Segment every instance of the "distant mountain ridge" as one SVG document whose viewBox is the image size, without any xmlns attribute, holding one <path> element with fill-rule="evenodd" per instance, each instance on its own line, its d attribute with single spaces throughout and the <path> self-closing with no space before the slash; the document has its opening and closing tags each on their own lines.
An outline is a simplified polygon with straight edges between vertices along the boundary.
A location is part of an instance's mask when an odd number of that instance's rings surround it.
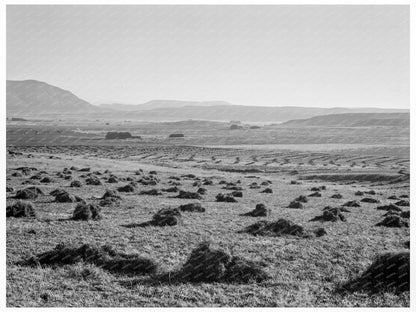
<svg viewBox="0 0 416 312">
<path fill-rule="evenodd" d="M 410 126 L 410 113 L 355 113 L 353 114 L 335 114 L 311 117 L 312 118 L 304 119 L 291 120 L 282 124 L 282 126 L 297 126 L 301 127 L 310 126 L 345 127 L 358 127 L 381 126 L 408 127 Z"/>
<path fill-rule="evenodd" d="M 305 119 L 322 115 L 356 113 L 408 113 L 410 110 L 400 109 L 358 108 L 334 108 L 300 107 L 283 106 L 279 107 L 251 106 L 234 105 L 224 101 L 209 101 L 203 102 L 193 101 L 155 100 L 137 105 L 115 104 L 96 106 L 81 99 L 69 91 L 35 80 L 14 81 L 8 80 L 6 84 L 6 97 L 7 117 L 46 116 L 50 115 L 91 117 L 95 118 L 128 119 L 148 121 L 176 121 L 192 119 L 199 120 L 228 121 L 232 120 L 246 122 L 283 122 L 295 119 Z"/>
</svg>

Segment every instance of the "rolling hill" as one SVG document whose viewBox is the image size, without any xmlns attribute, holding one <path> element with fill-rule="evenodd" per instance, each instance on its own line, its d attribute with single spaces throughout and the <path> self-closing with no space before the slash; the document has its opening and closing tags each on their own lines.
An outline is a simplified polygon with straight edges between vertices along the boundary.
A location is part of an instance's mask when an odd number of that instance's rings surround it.
<svg viewBox="0 0 416 312">
<path fill-rule="evenodd" d="M 307 126 L 347 127 L 358 127 L 381 126 L 408 127 L 410 126 L 410 113 L 355 113 L 353 114 L 336 114 L 317 116 L 311 118 L 305 119 L 290 120 L 282 124 L 282 126 L 290 126 L 303 127 Z"/>
<path fill-rule="evenodd" d="M 34 80 L 14 81 L 8 80 L 6 83 L 6 100 L 7 116 L 36 116 L 52 114 L 69 114 L 73 115 L 89 113 L 96 113 L 101 111 L 99 108 L 79 98 L 69 91 L 50 85 L 46 83 Z"/>
</svg>

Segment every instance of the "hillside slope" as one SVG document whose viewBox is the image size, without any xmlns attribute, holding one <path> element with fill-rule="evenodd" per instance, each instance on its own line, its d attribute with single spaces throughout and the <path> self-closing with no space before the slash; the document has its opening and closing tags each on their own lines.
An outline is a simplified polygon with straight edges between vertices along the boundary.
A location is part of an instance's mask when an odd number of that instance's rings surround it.
<svg viewBox="0 0 416 312">
<path fill-rule="evenodd" d="M 311 117 L 313 118 L 303 119 L 291 120 L 282 124 L 284 126 L 300 126 L 298 127 L 311 126 L 346 127 L 358 127 L 381 126 L 408 127 L 410 126 L 410 113 L 355 113 L 353 114 L 335 114 Z"/>
<path fill-rule="evenodd" d="M 18 115 L 26 116 L 31 115 L 63 114 L 82 114 L 102 111 L 99 108 L 83 100 L 66 90 L 50 85 L 46 83 L 34 80 L 14 81 L 7 80 L 6 85 L 6 94 L 7 116 Z"/>
</svg>

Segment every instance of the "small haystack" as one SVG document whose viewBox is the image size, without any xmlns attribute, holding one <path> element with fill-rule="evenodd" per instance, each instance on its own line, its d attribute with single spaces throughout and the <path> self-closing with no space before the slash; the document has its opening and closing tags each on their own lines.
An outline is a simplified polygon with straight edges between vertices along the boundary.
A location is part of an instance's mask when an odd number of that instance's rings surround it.
<svg viewBox="0 0 416 312">
<path fill-rule="evenodd" d="M 371 292 L 388 291 L 402 292 L 410 290 L 410 251 L 402 251 L 404 252 L 388 253 L 377 256 L 376 258 L 367 270 L 359 277 L 342 286 L 342 290 L 355 291 L 367 291 Z"/>
<path fill-rule="evenodd" d="M 233 194 L 226 194 L 220 193 L 216 195 L 216 201 L 219 202 L 237 202 L 237 200 L 231 195 Z"/>
<path fill-rule="evenodd" d="M 269 215 L 270 215 L 271 212 L 269 208 L 268 210 L 265 205 L 261 203 L 256 205 L 255 209 L 242 215 L 244 216 L 261 217 L 265 217 Z"/>
<path fill-rule="evenodd" d="M 368 197 L 364 197 L 366 198 L 361 199 L 361 202 L 370 203 L 380 203 L 380 201 L 376 199 Z"/>
<path fill-rule="evenodd" d="M 160 210 L 154 215 L 150 224 L 156 226 L 173 226 L 178 224 L 181 218 L 181 214 L 178 208 L 164 208 Z"/>
<path fill-rule="evenodd" d="M 269 278 L 268 274 L 264 270 L 262 263 L 252 261 L 239 257 L 234 257 L 227 251 L 220 249 L 213 249 L 208 242 L 203 242 L 195 249 L 191 253 L 188 259 L 183 266 L 181 270 L 172 274 L 171 277 L 175 280 L 199 283 L 211 283 L 216 282 L 239 283 L 260 282 Z"/>
<path fill-rule="evenodd" d="M 134 192 L 135 190 L 134 186 L 131 184 L 127 184 L 124 186 L 119 187 L 116 189 L 120 192 L 125 192 L 129 193 L 130 192 Z"/>
<path fill-rule="evenodd" d="M 31 202 L 19 200 L 6 207 L 6 217 L 13 217 L 18 218 L 22 217 L 31 218 L 36 218 L 36 212 Z"/>
<path fill-rule="evenodd" d="M 388 215 L 380 222 L 376 224 L 376 226 L 395 227 L 401 228 L 402 227 L 409 227 L 409 223 L 408 220 L 406 220 L 398 215 Z"/>
<path fill-rule="evenodd" d="M 277 236 L 290 235 L 303 237 L 305 236 L 305 232 L 302 226 L 293 223 L 292 221 L 284 219 L 279 219 L 275 222 L 265 221 L 260 221 L 253 224 L 244 229 L 239 233 L 248 233 L 253 235 L 268 236 Z"/>
<path fill-rule="evenodd" d="M 178 195 L 177 198 L 188 199 L 198 199 L 198 200 L 202 199 L 202 197 L 199 193 L 195 192 L 191 192 L 182 190 L 180 190 Z"/>
<path fill-rule="evenodd" d="M 190 204 L 185 204 L 178 207 L 178 208 L 180 211 L 197 212 L 205 212 L 205 208 L 199 203 L 188 203 Z"/>
<path fill-rule="evenodd" d="M 304 205 L 299 201 L 295 201 L 297 200 L 290 202 L 288 206 L 288 208 L 299 209 L 303 209 L 304 207 Z"/>
<path fill-rule="evenodd" d="M 75 220 L 81 220 L 85 221 L 90 220 L 98 220 L 102 218 L 101 213 L 101 208 L 95 204 L 79 203 L 75 208 L 72 219 Z"/>
<path fill-rule="evenodd" d="M 72 182 L 71 180 L 70 187 L 82 187 L 82 183 L 78 180 L 73 180 Z"/>
<path fill-rule="evenodd" d="M 349 201 L 343 204 L 342 206 L 345 207 L 361 207 L 360 203 L 358 201 L 354 200 L 353 201 Z"/>
<path fill-rule="evenodd" d="M 35 187 L 30 187 L 22 190 L 18 190 L 14 198 L 19 199 L 27 200 L 30 199 L 34 200 L 34 199 L 38 198 L 39 195 L 43 195 L 44 194 L 39 188 Z"/>
</svg>

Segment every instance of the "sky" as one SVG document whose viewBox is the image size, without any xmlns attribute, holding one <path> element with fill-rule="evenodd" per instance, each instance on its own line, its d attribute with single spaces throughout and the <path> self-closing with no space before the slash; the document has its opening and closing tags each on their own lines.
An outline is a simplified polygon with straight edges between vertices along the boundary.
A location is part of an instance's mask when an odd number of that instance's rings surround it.
<svg viewBox="0 0 416 312">
<path fill-rule="evenodd" d="M 138 104 L 157 99 L 201 101 L 220 100 L 240 105 L 275 106 L 409 108 L 409 7 L 380 5 L 364 6 L 277 5 L 267 6 L 142 6 L 103 6 L 26 6 L 8 5 L 6 12 L 7 80 L 35 79 L 66 89 L 91 103 L 115 103 Z"/>
</svg>

